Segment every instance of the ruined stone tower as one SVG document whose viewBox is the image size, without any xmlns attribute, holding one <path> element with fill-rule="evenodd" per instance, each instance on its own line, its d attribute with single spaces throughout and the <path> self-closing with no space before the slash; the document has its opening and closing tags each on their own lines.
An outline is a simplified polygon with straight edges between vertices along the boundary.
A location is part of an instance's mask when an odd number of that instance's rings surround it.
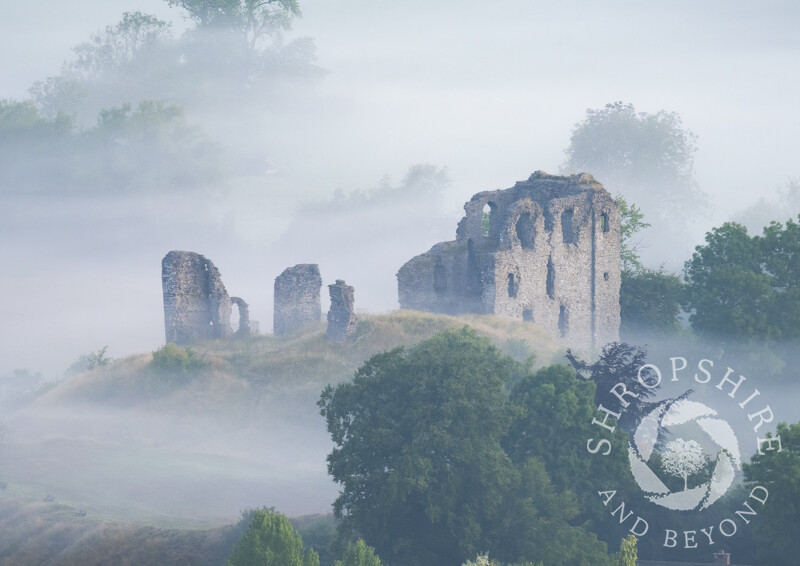
<svg viewBox="0 0 800 566">
<path fill-rule="evenodd" d="M 228 337 L 231 333 L 230 321 L 231 309 L 231 300 L 223 284 L 218 270 L 210 260 L 197 253 L 181 251 L 170 251 L 162 261 L 162 283 L 165 319 L 166 342 L 181 345 L 187 345 L 203 340 Z"/>
<path fill-rule="evenodd" d="M 607 191 L 588 174 L 560 177 L 537 171 L 526 181 L 519 182 L 511 189 L 477 193 L 465 206 L 466 215 L 459 223 L 454 241 L 440 243 L 404 264 L 397 274 L 400 308 L 451 314 L 467 313 L 494 314 L 536 323 L 570 345 L 595 349 L 618 338 L 620 319 L 619 294 L 621 277 L 619 253 L 620 219 L 619 209 Z"/>
<path fill-rule="evenodd" d="M 357 317 L 355 313 L 354 300 L 354 288 L 346 284 L 344 280 L 336 280 L 335 284 L 329 285 L 330 303 L 330 309 L 327 315 L 328 324 L 327 331 L 327 336 L 329 340 L 337 342 L 343 342 L 356 331 L 357 325 Z"/>
<path fill-rule="evenodd" d="M 320 322 L 322 316 L 320 295 L 322 284 L 322 278 L 317 264 L 299 264 L 284 270 L 274 281 L 274 335 L 283 334 L 307 324 L 315 324 Z"/>
</svg>

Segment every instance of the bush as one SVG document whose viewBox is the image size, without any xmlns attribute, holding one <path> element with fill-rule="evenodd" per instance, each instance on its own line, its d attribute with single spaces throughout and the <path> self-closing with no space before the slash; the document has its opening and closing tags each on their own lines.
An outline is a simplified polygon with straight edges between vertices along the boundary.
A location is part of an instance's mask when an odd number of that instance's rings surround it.
<svg viewBox="0 0 800 566">
<path fill-rule="evenodd" d="M 183 348 L 171 343 L 169 343 L 153 353 L 153 359 L 150 365 L 152 369 L 160 373 L 179 375 L 184 375 L 201 370 L 207 366 L 207 363 L 197 355 L 195 351 L 190 348 Z"/>
</svg>

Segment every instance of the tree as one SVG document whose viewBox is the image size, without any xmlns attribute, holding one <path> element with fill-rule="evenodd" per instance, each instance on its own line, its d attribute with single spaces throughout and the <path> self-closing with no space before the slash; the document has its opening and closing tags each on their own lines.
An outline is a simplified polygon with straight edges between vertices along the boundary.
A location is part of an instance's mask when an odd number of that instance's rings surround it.
<svg viewBox="0 0 800 566">
<path fill-rule="evenodd" d="M 269 37 L 273 37 L 282 30 L 289 29 L 293 18 L 301 16 L 297 0 L 165 0 L 169 5 L 183 8 L 200 28 L 213 29 L 236 32 L 246 43 L 253 51 Z"/>
<path fill-rule="evenodd" d="M 666 272 L 663 267 L 657 270 L 643 268 L 633 272 L 623 271 L 620 292 L 621 333 L 634 335 L 643 330 L 663 334 L 676 333 L 681 327 L 680 320 L 684 286 L 679 276 Z"/>
<path fill-rule="evenodd" d="M 698 207 L 704 203 L 704 196 L 699 190 L 693 176 L 694 155 L 697 149 L 696 136 L 683 127 L 679 114 L 662 110 L 655 114 L 637 112 L 632 104 L 617 102 L 607 104 L 601 109 L 588 109 L 584 120 L 575 126 L 566 153 L 567 159 L 562 169 L 570 172 L 586 171 L 628 197 L 645 204 L 650 213 L 657 213 L 660 218 L 676 218 L 683 214 L 695 215 Z"/>
<path fill-rule="evenodd" d="M 642 230 L 651 226 L 648 222 L 644 221 L 644 215 L 639 208 L 633 203 L 629 204 L 625 198 L 620 195 L 616 195 L 615 201 L 620 210 L 621 219 L 620 224 L 620 254 L 621 266 L 623 274 L 635 272 L 644 269 L 638 251 L 639 242 L 633 240 L 634 236 Z"/>
<path fill-rule="evenodd" d="M 527 460 L 516 467 L 500 445 L 512 418 L 504 386 L 525 368 L 470 329 L 444 332 L 407 350 L 401 348 L 371 357 L 356 373 L 352 382 L 325 388 L 319 404 L 335 446 L 328 458 L 328 471 L 342 488 L 333 508 L 336 515 L 343 518 L 345 527 L 359 534 L 390 564 L 456 565 L 486 549 L 502 560 L 538 560 L 547 555 L 549 564 L 602 564 L 607 557 L 604 546 L 592 535 L 568 524 L 578 511 L 573 496 L 556 493 L 541 463 Z"/>
<path fill-rule="evenodd" d="M 764 443 L 760 453 L 756 453 L 744 467 L 745 479 L 749 487 L 762 486 L 768 490 L 769 496 L 766 503 L 758 510 L 759 520 L 754 526 L 754 536 L 757 546 L 759 559 L 766 564 L 790 564 L 791 558 L 800 555 L 800 539 L 797 535 L 796 525 L 800 524 L 800 508 L 797 504 L 800 499 L 800 423 L 791 424 L 781 423 L 776 426 L 776 435 L 766 434 L 768 438 L 780 437 L 780 452 L 776 441 L 770 451 Z"/>
<path fill-rule="evenodd" d="M 696 136 L 684 127 L 678 114 L 662 110 L 654 114 L 636 111 L 632 104 L 617 102 L 607 104 L 602 109 L 587 109 L 585 118 L 574 126 L 562 169 L 564 173 L 589 172 L 610 190 L 636 202 L 655 225 L 647 230 L 648 247 L 645 256 L 660 262 L 671 261 L 682 247 L 690 251 L 692 220 L 706 210 L 707 196 L 700 191 L 693 174 L 694 156 L 697 150 Z"/>
<path fill-rule="evenodd" d="M 456 563 L 485 546 L 486 538 L 482 526 L 497 516 L 503 492 L 513 481 L 513 469 L 499 442 L 509 423 L 503 387 L 518 365 L 467 328 L 460 331 L 443 333 L 408 350 L 398 349 L 371 357 L 356 373 L 352 382 L 326 388 L 319 403 L 336 447 L 328 457 L 328 471 L 342 488 L 333 510 L 357 531 L 387 560 L 396 563 Z"/>
<path fill-rule="evenodd" d="M 619 194 L 615 199 L 621 213 L 620 241 L 621 277 L 620 300 L 621 330 L 624 332 L 637 333 L 643 330 L 661 333 L 673 333 L 680 329 L 680 319 L 683 285 L 679 277 L 664 270 L 663 266 L 657 270 L 645 268 L 638 253 L 638 241 L 633 240 L 636 234 L 651 226 L 644 219 L 644 215 L 634 203 L 629 203 Z"/>
<path fill-rule="evenodd" d="M 735 223 L 726 223 L 706 234 L 706 244 L 698 247 L 690 260 L 685 263 L 686 301 L 692 326 L 698 333 L 727 340 L 768 343 L 779 338 L 786 339 L 800 337 L 800 224 L 789 219 L 785 225 L 775 222 L 765 228 L 762 236 L 749 236 L 745 227 Z"/>
<path fill-rule="evenodd" d="M 73 49 L 78 58 L 69 65 L 69 69 L 80 73 L 88 77 L 97 77 L 112 72 L 124 70 L 135 62 L 140 61 L 150 52 L 171 41 L 171 24 L 151 15 L 137 11 L 123 13 L 122 20 L 113 26 L 106 26 L 104 32 L 93 35 L 88 42 L 81 43 Z"/>
<path fill-rule="evenodd" d="M 649 368 L 641 372 L 641 381 L 639 377 L 639 369 L 647 363 L 647 349 L 621 342 L 617 342 L 605 345 L 597 361 L 589 363 L 577 358 L 568 348 L 566 356 L 570 363 L 579 375 L 594 382 L 595 386 L 595 402 L 617 413 L 621 403 L 612 390 L 619 383 L 624 384 L 625 390 L 636 397 L 626 396 L 627 400 L 631 403 L 622 414 L 619 424 L 624 430 L 632 430 L 632 426 L 653 408 L 647 401 L 654 397 L 658 387 L 646 387 L 643 383 L 653 383 L 654 379 L 653 373 Z"/>
<path fill-rule="evenodd" d="M 317 553 L 312 550 L 304 552 L 302 540 L 299 534 L 294 531 L 289 521 L 285 516 L 270 509 L 263 508 L 254 511 L 247 531 L 227 562 L 225 566 L 319 566 L 319 559 Z"/>
<path fill-rule="evenodd" d="M 359 539 L 358 541 L 349 544 L 346 550 L 342 560 L 335 561 L 334 566 L 381 566 L 381 561 L 375 554 L 373 549 L 367 545 L 363 540 Z"/>
<path fill-rule="evenodd" d="M 684 479 L 684 491 L 688 490 L 688 477 L 693 474 L 701 470 L 706 462 L 703 450 L 699 443 L 693 440 L 676 439 L 668 442 L 662 455 L 662 468 L 669 474 Z"/>
<path fill-rule="evenodd" d="M 631 533 L 621 541 L 620 549 L 617 555 L 616 566 L 637 566 L 638 561 L 637 542 L 637 537 Z"/>
</svg>

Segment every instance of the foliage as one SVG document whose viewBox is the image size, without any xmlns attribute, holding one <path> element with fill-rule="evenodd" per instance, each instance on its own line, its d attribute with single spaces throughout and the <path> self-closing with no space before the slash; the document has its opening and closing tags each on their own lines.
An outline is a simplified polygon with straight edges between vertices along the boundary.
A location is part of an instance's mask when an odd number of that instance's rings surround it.
<svg viewBox="0 0 800 566">
<path fill-rule="evenodd" d="M 694 155 L 697 149 L 696 136 L 683 127 L 679 114 L 662 110 L 655 114 L 637 112 L 632 104 L 613 102 L 600 109 L 588 109 L 584 120 L 575 126 L 566 152 L 567 160 L 562 168 L 570 172 L 588 171 L 604 183 L 640 203 L 647 204 L 646 209 L 664 219 L 671 218 L 673 225 L 685 217 L 695 215 L 704 203 L 704 196 L 699 190 L 693 176 Z"/>
<path fill-rule="evenodd" d="M 319 557 L 313 550 L 304 551 L 301 536 L 294 531 L 290 522 L 285 516 L 270 509 L 263 508 L 254 510 L 249 528 L 227 562 L 225 566 L 319 566 Z"/>
<path fill-rule="evenodd" d="M 512 376 L 517 364 L 467 328 L 460 331 L 442 333 L 406 351 L 401 348 L 373 356 L 357 371 L 352 382 L 324 389 L 319 405 L 336 446 L 328 457 L 328 471 L 342 487 L 333 511 L 351 525 L 390 563 L 417 563 L 456 562 L 487 542 L 482 526 L 497 516 L 503 491 L 512 483 L 513 470 L 498 441 L 508 427 L 509 415 L 505 407 L 503 384 Z"/>
<path fill-rule="evenodd" d="M 683 298 L 683 283 L 677 275 L 668 273 L 662 268 L 655 270 L 644 268 L 633 271 L 623 271 L 620 292 L 621 332 L 637 333 L 642 330 L 665 334 L 677 332 L 681 327 L 680 317 Z"/>
<path fill-rule="evenodd" d="M 335 561 L 334 566 L 381 566 L 381 561 L 375 554 L 373 549 L 367 545 L 363 540 L 359 539 L 358 541 L 349 544 L 345 552 L 342 560 Z"/>
<path fill-rule="evenodd" d="M 75 71 L 88 78 L 102 76 L 109 73 L 125 70 L 131 72 L 129 66 L 135 63 L 144 64 L 151 53 L 167 42 L 171 41 L 171 24 L 151 15 L 137 12 L 124 12 L 121 21 L 113 26 L 106 26 L 104 32 L 93 35 L 88 42 L 84 42 L 74 48 L 77 58 L 68 68 Z"/>
<path fill-rule="evenodd" d="M 512 388 L 510 402 L 514 412 L 514 418 L 504 445 L 512 460 L 520 465 L 532 457 L 543 464 L 556 490 L 560 492 L 572 491 L 577 498 L 580 510 L 577 516 L 580 522 L 588 521 L 593 531 L 612 539 L 614 535 L 603 528 L 608 524 L 606 510 L 597 504 L 597 492 L 601 490 L 609 478 L 614 478 L 620 490 L 632 486 L 627 456 L 627 438 L 621 430 L 610 436 L 611 453 L 607 456 L 587 454 L 587 439 L 597 438 L 596 427 L 591 424 L 597 413 L 594 382 L 578 377 L 572 368 L 560 364 L 543 368 L 534 374 L 526 376 Z"/>
<path fill-rule="evenodd" d="M 766 564 L 786 564 L 787 557 L 797 557 L 800 553 L 800 540 L 797 536 L 796 525 L 800 524 L 800 507 L 797 503 L 800 499 L 800 423 L 791 424 L 781 423 L 776 426 L 776 435 L 767 434 L 767 438 L 780 437 L 782 451 L 778 451 L 777 441 L 773 446 L 774 450 L 768 450 L 766 443 L 762 447 L 761 454 L 757 453 L 751 459 L 749 464 L 744 464 L 745 478 L 751 488 L 758 485 L 768 488 L 769 496 L 766 504 L 758 510 L 759 520 L 754 526 L 754 537 L 759 549 L 759 559 Z"/>
<path fill-rule="evenodd" d="M 700 334 L 738 341 L 767 342 L 779 338 L 795 338 L 800 336 L 800 236 L 800 223 L 790 220 L 784 225 L 774 222 L 765 228 L 762 236 L 749 236 L 745 227 L 735 223 L 726 223 L 706 234 L 706 244 L 698 247 L 690 260 L 685 263 L 686 302 L 693 328 Z"/>
<path fill-rule="evenodd" d="M 625 390 L 634 395 L 625 397 L 631 403 L 622 414 L 619 425 L 626 429 L 650 411 L 648 400 L 654 397 L 658 388 L 645 386 L 639 379 L 639 369 L 647 363 L 647 351 L 640 347 L 621 342 L 614 342 L 604 347 L 597 361 L 590 364 L 576 357 L 571 351 L 567 349 L 567 358 L 575 370 L 582 376 L 593 381 L 596 385 L 595 400 L 597 405 L 603 405 L 616 413 L 621 401 L 610 391 L 619 383 L 624 384 Z M 649 368 L 642 372 L 642 380 L 646 383 L 653 383 L 653 373 Z"/>
<path fill-rule="evenodd" d="M 198 356 L 196 352 L 190 348 L 182 348 L 172 343 L 167 343 L 161 348 L 153 353 L 153 358 L 150 364 L 150 368 L 160 373 L 179 375 L 186 375 L 200 370 L 206 367 L 206 362 Z"/>
<path fill-rule="evenodd" d="M 622 539 L 619 552 L 617 554 L 615 566 L 637 566 L 638 562 L 637 543 L 637 537 L 631 534 Z"/>
<path fill-rule="evenodd" d="M 140 192 L 149 188 L 161 191 L 203 187 L 219 180 L 221 171 L 217 148 L 206 141 L 201 131 L 187 121 L 182 108 L 161 102 L 143 100 L 135 108 L 129 104 L 102 110 L 94 127 L 78 129 L 73 121 L 60 114 L 51 119 L 45 117 L 32 103 L 2 100 L 0 106 L 0 178 L 5 180 L 0 189 L 9 191 L 23 187 L 29 192 L 35 191 L 48 192 L 54 184 L 59 192 L 83 193 L 92 192 Z"/>
<path fill-rule="evenodd" d="M 488 549 L 501 559 L 538 559 L 547 555 L 549 564 L 581 564 L 588 555 L 602 562 L 605 548 L 590 534 L 567 524 L 577 511 L 573 496 L 557 494 L 540 462 L 526 460 L 516 467 L 500 444 L 513 416 L 503 387 L 525 368 L 468 328 L 441 333 L 407 350 L 400 348 L 371 357 L 356 373 L 352 382 L 325 388 L 319 403 L 335 445 L 328 459 L 328 470 L 342 490 L 334 505 L 335 514 L 343 518 L 346 527 L 362 536 L 389 564 L 458 564 L 481 549 Z"/>
<path fill-rule="evenodd" d="M 72 375 L 95 369 L 99 367 L 107 366 L 114 359 L 105 356 L 108 346 L 105 346 L 96 352 L 91 352 L 80 356 L 79 359 L 72 363 L 65 372 L 66 375 Z"/>
<path fill-rule="evenodd" d="M 229 31 L 239 34 L 251 49 L 255 49 L 269 37 L 273 37 L 281 30 L 289 29 L 293 18 L 301 15 L 297 0 L 166 0 L 167 4 L 183 8 L 198 27 Z"/>
<path fill-rule="evenodd" d="M 642 270 L 643 267 L 637 250 L 639 243 L 633 240 L 634 236 L 643 229 L 647 228 L 651 226 L 648 222 L 644 221 L 644 215 L 639 207 L 632 203 L 629 204 L 622 195 L 617 195 L 615 201 L 619 208 L 621 217 L 620 222 L 620 258 L 623 275 L 628 274 Z"/>
</svg>

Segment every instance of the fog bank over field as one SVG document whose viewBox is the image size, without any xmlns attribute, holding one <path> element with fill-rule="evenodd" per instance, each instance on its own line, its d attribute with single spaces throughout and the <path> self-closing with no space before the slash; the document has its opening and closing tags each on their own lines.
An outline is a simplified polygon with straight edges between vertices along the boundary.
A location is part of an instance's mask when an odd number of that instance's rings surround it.
<svg viewBox="0 0 800 566">
<path fill-rule="evenodd" d="M 146 75 L 127 85 L 124 76 L 103 75 L 78 121 L 84 132 L 96 126 L 97 109 L 132 103 L 127 120 L 148 119 L 148 113 L 135 114 L 140 99 L 159 99 L 182 109 L 182 118 L 170 117 L 169 135 L 162 145 L 144 140 L 141 152 L 114 152 L 89 134 L 46 146 L 23 146 L 13 158 L 25 175 L 3 179 L 0 195 L 0 298 L 4 323 L 0 339 L 0 376 L 22 367 L 55 379 L 78 355 L 108 345 L 111 356 L 154 350 L 164 342 L 159 261 L 170 250 L 195 250 L 215 262 L 230 293 L 246 299 L 263 332 L 272 329 L 272 281 L 289 264 L 319 262 L 325 285 L 340 277 L 355 286 L 357 308 L 380 312 L 397 307 L 394 273 L 407 259 L 454 235 L 462 204 L 476 192 L 509 187 L 537 170 L 559 173 L 573 128 L 587 110 L 621 99 L 643 112 L 674 111 L 698 138 L 693 172 L 699 188 L 710 196 L 709 209 L 690 221 L 684 241 L 675 242 L 668 258 L 644 234 L 641 251 L 647 264 L 678 270 L 707 230 L 766 196 L 777 202 L 788 178 L 798 177 L 795 134 L 799 126 L 800 77 L 791 72 L 800 50 L 794 26 L 800 7 L 788 2 L 680 2 L 659 6 L 622 2 L 600 5 L 579 0 L 550 6 L 520 0 L 452 5 L 417 1 L 394 4 L 361 0 L 306 0 L 300 4 L 303 14 L 285 34 L 268 81 L 236 81 L 225 66 L 208 63 L 184 87 L 159 70 L 175 55 L 159 55 Z M 42 0 L 8 6 L 0 24 L 0 98 L 25 99 L 32 84 L 60 74 L 63 60 L 75 60 L 70 49 L 120 21 L 123 12 L 142 11 L 172 23 L 171 38 L 178 41 L 193 24 L 178 10 L 156 0 L 58 2 Z M 62 157 L 67 165 L 41 162 L 42 155 Z"/>
</svg>

